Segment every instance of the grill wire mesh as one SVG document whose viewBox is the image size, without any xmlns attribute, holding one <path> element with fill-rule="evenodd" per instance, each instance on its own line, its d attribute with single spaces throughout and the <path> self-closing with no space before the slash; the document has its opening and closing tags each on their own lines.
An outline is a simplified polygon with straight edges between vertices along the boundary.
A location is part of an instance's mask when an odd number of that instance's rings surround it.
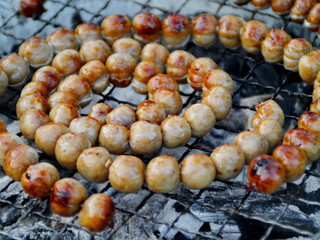
<svg viewBox="0 0 320 240">
<path fill-rule="evenodd" d="M 246 191 L 246 168 L 237 178 L 230 181 L 214 181 L 206 190 L 194 191 L 182 187 L 168 194 L 157 194 L 149 191 L 145 185 L 137 194 L 124 194 L 116 192 L 109 183 L 95 184 L 83 180 L 76 172 L 61 168 L 54 159 L 40 153 L 40 160 L 50 162 L 59 168 L 61 177 L 73 177 L 80 180 L 86 187 L 89 195 L 98 192 L 107 194 L 113 198 L 116 204 L 116 211 L 113 227 L 99 233 L 92 233 L 80 227 L 76 217 L 64 218 L 52 213 L 48 198 L 39 200 L 28 197 L 23 191 L 19 182 L 14 182 L 0 170 L 0 239 L 191 239 L 320 239 L 320 167 L 318 162 L 313 163 L 298 181 L 284 185 L 277 193 L 267 195 Z M 307 39 L 318 49 L 320 45 L 320 41 L 315 34 L 298 24 L 290 22 L 288 18 L 279 18 L 270 8 L 257 10 L 250 4 L 238 7 L 229 0 L 215 0 L 211 1 L 183 0 L 140 0 L 136 1 L 122 0 L 97 1 L 83 0 L 47 0 L 44 7 L 48 10 L 38 19 L 23 18 L 18 12 L 19 0 L 1 0 L 0 5 L 0 57 L 15 51 L 23 41 L 34 35 L 45 37 L 60 27 L 74 29 L 80 22 L 92 22 L 100 24 L 104 17 L 113 14 L 123 14 L 132 17 L 139 12 L 151 12 L 163 18 L 169 13 L 174 12 L 192 17 L 205 12 L 212 13 L 218 18 L 227 14 L 239 15 L 247 20 L 254 19 L 265 22 L 270 29 L 280 28 L 285 30 L 293 37 L 302 37 Z M 189 143 L 178 149 L 162 149 L 160 153 L 176 157 L 181 161 L 186 155 L 194 153 L 204 153 L 209 155 L 215 147 L 232 142 L 236 134 L 248 128 L 248 121 L 253 114 L 255 104 L 270 98 L 276 100 L 284 110 L 286 117 L 285 131 L 296 126 L 299 116 L 308 109 L 312 99 L 312 88 L 301 81 L 298 74 L 286 71 L 281 64 L 267 64 L 260 55 L 249 55 L 242 49 L 228 50 L 217 41 L 211 48 L 204 49 L 189 43 L 185 49 L 197 57 L 204 56 L 210 57 L 218 63 L 220 67 L 232 76 L 236 85 L 236 90 L 233 96 L 233 108 L 227 119 L 219 122 L 211 132 L 201 139 L 191 139 Z M 105 102 L 114 107 L 124 103 L 135 107 L 146 97 L 135 93 L 131 87 L 124 89 L 110 87 L 100 95 L 94 95 L 91 105 L 83 109 L 81 113 L 85 116 L 94 102 Z M 15 111 L 15 106 L 22 88 L 9 87 L 6 93 L 0 100 L 0 118 L 5 120 L 9 131 L 21 135 Z M 188 85 L 181 85 L 181 93 L 184 103 L 184 108 L 200 100 L 201 95 L 192 90 Z M 146 164 L 153 156 L 141 156 Z M 29 145 L 36 146 L 31 141 Z"/>
</svg>

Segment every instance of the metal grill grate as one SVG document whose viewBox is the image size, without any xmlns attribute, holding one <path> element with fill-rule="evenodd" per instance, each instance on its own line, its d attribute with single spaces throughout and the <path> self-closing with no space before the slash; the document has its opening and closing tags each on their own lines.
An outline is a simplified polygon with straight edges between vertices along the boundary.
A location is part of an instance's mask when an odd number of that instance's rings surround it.
<svg viewBox="0 0 320 240">
<path fill-rule="evenodd" d="M 31 198 L 24 194 L 19 182 L 14 182 L 0 170 L 0 239 L 189 239 L 268 239 L 297 238 L 301 239 L 320 238 L 320 166 L 317 162 L 310 166 L 302 178 L 293 183 L 289 183 L 273 195 L 266 195 L 246 191 L 246 168 L 235 180 L 222 182 L 216 180 L 206 189 L 199 191 L 192 191 L 183 187 L 169 194 L 158 194 L 151 192 L 145 187 L 138 194 L 124 194 L 116 192 L 109 184 L 93 184 L 82 179 L 76 172 L 62 169 L 55 160 L 40 153 L 40 160 L 50 162 L 59 168 L 61 177 L 74 177 L 84 183 L 89 194 L 97 192 L 106 193 L 114 199 L 117 211 L 114 220 L 114 227 L 99 233 L 92 233 L 80 227 L 76 217 L 62 218 L 52 212 L 47 198 L 40 200 Z M 171 12 L 175 12 L 192 17 L 204 12 L 208 12 L 220 17 L 226 14 L 239 15 L 247 20 L 254 19 L 264 21 L 270 29 L 281 28 L 285 30 L 293 37 L 302 37 L 308 39 L 318 49 L 320 45 L 319 38 L 299 24 L 290 22 L 288 18 L 280 18 L 269 9 L 256 10 L 249 4 L 239 7 L 235 5 L 229 0 L 214 0 L 210 1 L 184 0 L 169 1 L 141 0 L 134 1 L 124 0 L 95 1 L 83 0 L 47 0 L 45 4 L 47 11 L 37 20 L 24 18 L 17 13 L 19 0 L 1 0 L 0 5 L 0 56 L 16 51 L 19 45 L 25 40 L 34 35 L 45 37 L 60 27 L 73 29 L 81 22 L 92 22 L 100 24 L 105 16 L 118 13 L 132 17 L 139 12 L 150 12 L 162 17 Z M 173 156 L 181 160 L 190 153 L 201 153 L 210 154 L 214 148 L 222 144 L 231 143 L 237 133 L 248 128 L 248 120 L 253 115 L 255 104 L 269 98 L 276 99 L 286 114 L 285 130 L 295 127 L 299 116 L 308 109 L 312 99 L 311 94 L 312 88 L 301 81 L 298 74 L 285 71 L 281 64 L 270 65 L 264 62 L 262 57 L 249 55 L 243 49 L 231 50 L 225 49 L 218 41 L 211 47 L 205 50 L 190 43 L 185 48 L 197 57 L 206 56 L 210 57 L 218 63 L 220 67 L 232 76 L 236 84 L 236 89 L 233 99 L 233 108 L 227 119 L 219 122 L 211 132 L 201 139 L 193 139 L 183 147 L 176 149 L 162 149 L 160 153 Z M 126 103 L 135 107 L 146 97 L 135 93 L 131 87 L 124 89 L 109 87 L 103 94 L 95 95 L 92 104 L 83 109 L 81 113 L 85 115 L 94 102 L 106 102 L 113 107 Z M 8 130 L 21 136 L 15 111 L 15 106 L 21 90 L 10 87 L 0 101 L 0 118 L 4 119 L 8 125 Z M 181 93 L 184 103 L 184 108 L 198 101 L 202 97 L 187 85 L 181 85 Z M 149 158 L 143 158 L 146 164 Z"/>
</svg>

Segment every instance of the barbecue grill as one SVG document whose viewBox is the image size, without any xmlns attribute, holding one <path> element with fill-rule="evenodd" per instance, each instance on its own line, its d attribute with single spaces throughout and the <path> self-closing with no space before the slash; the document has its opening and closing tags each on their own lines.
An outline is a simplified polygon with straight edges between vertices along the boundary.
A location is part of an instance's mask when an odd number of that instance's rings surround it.
<svg viewBox="0 0 320 240">
<path fill-rule="evenodd" d="M 163 239 L 320 239 L 320 165 L 317 161 L 308 167 L 305 174 L 297 181 L 283 185 L 275 194 L 268 195 L 247 191 L 246 167 L 237 178 L 230 181 L 215 181 L 205 190 L 190 190 L 182 186 L 167 195 L 150 192 L 145 185 L 137 194 L 124 194 L 115 191 L 108 182 L 101 184 L 90 183 L 82 178 L 74 171 L 63 169 L 55 159 L 40 153 L 40 161 L 50 162 L 59 169 L 61 177 L 72 177 L 81 181 L 86 187 L 89 195 L 98 192 L 104 193 L 112 197 L 116 205 L 116 213 L 114 219 L 114 226 L 98 233 L 91 232 L 79 226 L 77 217 L 60 217 L 52 212 L 48 198 L 37 200 L 24 193 L 19 182 L 14 182 L 0 170 L 0 239 Z M 174 0 L 138 0 L 134 1 L 126 0 L 46 0 L 45 5 L 46 11 L 38 19 L 26 18 L 18 13 L 19 0 L 1 0 L 0 5 L 0 57 L 16 51 L 21 43 L 32 36 L 46 37 L 59 28 L 73 29 L 82 22 L 92 22 L 100 24 L 104 17 L 113 14 L 123 14 L 131 18 L 140 12 L 150 12 L 162 18 L 168 14 L 173 12 L 192 17 L 202 13 L 212 13 L 218 18 L 227 14 L 238 15 L 247 20 L 252 19 L 263 21 L 271 29 L 281 28 L 294 37 L 302 37 L 310 41 L 314 47 L 320 48 L 320 38 L 303 26 L 290 21 L 288 17 L 282 18 L 275 14 L 270 7 L 257 10 L 250 3 L 240 7 L 227 0 Z M 286 117 L 285 130 L 295 128 L 300 115 L 309 108 L 312 98 L 312 87 L 301 81 L 299 74 L 286 71 L 282 64 L 267 64 L 261 55 L 254 56 L 246 53 L 241 47 L 234 50 L 227 49 L 217 40 L 215 44 L 207 49 L 201 48 L 190 42 L 184 48 L 197 57 L 204 56 L 212 58 L 224 70 L 230 74 L 235 82 L 236 89 L 233 99 L 233 107 L 227 118 L 221 121 L 205 136 L 199 139 L 191 139 L 188 144 L 177 149 L 162 149 L 159 155 L 169 155 L 181 160 L 190 153 L 203 153 L 209 155 L 215 147 L 232 142 L 236 134 L 248 128 L 248 123 L 255 110 L 255 104 L 268 99 L 275 99 L 283 109 Z M 81 110 L 81 114 L 86 115 L 93 104 L 97 102 L 105 102 L 114 108 L 120 104 L 126 104 L 136 107 L 146 96 L 135 93 L 131 86 L 123 89 L 111 86 L 101 94 L 95 94 L 90 105 Z M 15 114 L 15 107 L 22 87 L 9 87 L 0 100 L 0 118 L 6 122 L 9 131 L 20 136 L 19 123 Z M 200 101 L 201 95 L 193 90 L 187 83 L 180 86 L 185 109 L 189 105 Z M 143 161 L 147 164 L 150 158 L 144 156 Z M 29 145 L 36 147 L 34 143 L 29 141 Z"/>
</svg>

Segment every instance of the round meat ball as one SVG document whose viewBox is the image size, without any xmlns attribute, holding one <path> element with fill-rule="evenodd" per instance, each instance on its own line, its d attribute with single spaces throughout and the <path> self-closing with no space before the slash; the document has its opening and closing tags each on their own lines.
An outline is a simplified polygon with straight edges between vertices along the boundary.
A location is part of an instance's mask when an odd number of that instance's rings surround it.
<svg viewBox="0 0 320 240">
<path fill-rule="evenodd" d="M 58 29 L 47 37 L 46 40 L 55 51 L 55 53 L 58 53 L 64 50 L 69 49 L 73 49 L 78 50 L 79 46 L 79 43 L 74 32 L 68 29 Z"/>
<path fill-rule="evenodd" d="M 20 96 L 22 97 L 26 95 L 36 94 L 40 95 L 45 98 L 47 98 L 49 92 L 47 87 L 44 82 L 40 82 L 32 81 L 25 85 L 21 92 Z"/>
<path fill-rule="evenodd" d="M 160 150 L 162 143 L 162 138 L 161 129 L 159 125 L 145 121 L 137 121 L 131 126 L 130 130 L 130 134 L 129 143 L 132 151 L 136 154 L 142 155 L 155 153 Z"/>
<path fill-rule="evenodd" d="M 226 144 L 221 146 L 214 149 L 210 157 L 211 157 L 215 166 L 216 170 L 216 178 L 220 180 L 228 180 L 234 178 L 239 175 L 243 168 L 245 163 L 245 156 L 244 154 L 238 146 L 229 144 Z"/>
<path fill-rule="evenodd" d="M 280 124 L 277 120 L 271 119 L 262 119 L 259 123 L 254 129 L 253 131 L 257 133 L 263 137 L 268 143 L 270 152 L 272 150 L 281 142 L 283 134 L 283 130 Z"/>
<path fill-rule="evenodd" d="M 107 124 L 103 126 L 102 126 L 100 131 L 99 138 L 99 145 L 105 148 L 112 154 L 121 154 L 125 152 L 128 149 L 129 145 L 129 133 L 128 129 L 124 126 L 119 124 Z"/>
<path fill-rule="evenodd" d="M 47 155 L 52 156 L 56 155 L 55 154 L 55 148 L 58 138 L 64 134 L 69 132 L 69 129 L 67 127 L 60 123 L 48 123 L 46 124 L 41 126 L 36 130 L 35 137 L 35 142 L 38 147 L 41 151 Z"/>
<path fill-rule="evenodd" d="M 31 94 L 33 95 L 26 95 L 20 98 L 17 103 L 16 108 L 16 113 L 18 118 L 20 119 L 24 112 L 30 109 L 38 109 L 43 111 L 46 112 L 49 110 L 49 105 L 47 101 L 44 97 L 41 96 L 36 94 Z"/>
<path fill-rule="evenodd" d="M 275 160 L 269 155 L 264 154 L 258 156 L 252 160 L 249 166 L 248 171 L 248 179 L 251 184 L 260 192 L 265 194 L 269 194 L 275 192 L 281 185 L 285 179 L 285 169 L 281 163 Z"/>
<path fill-rule="evenodd" d="M 232 105 L 232 98 L 230 94 L 226 88 L 219 86 L 214 86 L 204 95 L 201 101 L 201 103 L 205 104 L 205 105 L 209 106 L 215 115 L 217 121 L 224 119 L 229 113 L 231 109 Z"/>
<path fill-rule="evenodd" d="M 159 104 L 151 100 L 145 100 L 139 104 L 137 108 L 136 113 L 138 120 L 142 120 L 151 122 L 152 123 L 161 124 L 161 123 L 166 117 L 166 113 L 164 108 Z"/>
<path fill-rule="evenodd" d="M 81 205 L 86 199 L 86 195 L 87 195 L 85 187 L 78 181 L 72 178 L 64 178 L 57 181 L 54 185 L 50 195 L 50 204 L 53 211 L 58 214 L 66 217 L 75 215 L 80 209 Z"/>
<path fill-rule="evenodd" d="M 138 158 L 133 156 L 127 155 L 119 155 L 113 162 L 109 170 L 109 179 L 111 186 L 117 190 L 117 191 L 127 193 L 131 193 L 136 192 L 140 190 L 144 182 L 144 172 L 145 168 L 143 162 Z"/>
<path fill-rule="evenodd" d="M 84 63 L 87 63 L 94 60 L 98 60 L 104 63 L 105 63 L 107 59 L 110 55 L 111 54 L 111 50 L 109 46 L 105 41 L 98 39 L 94 40 L 93 40 L 86 42 L 82 45 L 80 50 L 79 53 Z"/>
<path fill-rule="evenodd" d="M 16 85 L 23 82 L 27 77 L 29 73 L 29 66 L 25 59 L 15 53 L 12 53 L 0 59 L 0 66 L 6 75 L 8 79 L 9 83 L 9 85 Z"/>
<path fill-rule="evenodd" d="M 107 119 L 106 120 L 107 124 L 120 124 L 128 128 L 128 130 L 131 126 L 136 120 L 136 116 L 135 112 L 132 107 L 131 107 L 128 105 L 122 105 L 114 109 L 107 115 Z"/>
<path fill-rule="evenodd" d="M 77 160 L 80 155 L 83 151 L 84 150 L 90 147 L 91 147 L 90 141 L 83 135 L 79 133 L 71 132 L 69 132 L 59 137 L 56 144 L 55 149 L 55 155 L 57 160 L 60 164 L 62 166 L 69 169 L 76 169 L 77 167 Z"/>
<path fill-rule="evenodd" d="M 194 137 L 198 138 L 203 136 L 207 134 L 214 126 L 216 122 L 216 119 L 214 114 L 211 109 L 207 105 L 199 103 L 200 104 L 194 104 L 189 107 L 188 107 L 183 116 L 191 127 L 191 136 Z"/>
<path fill-rule="evenodd" d="M 190 155 L 184 159 L 181 163 L 181 180 L 184 185 L 189 188 L 194 189 L 202 189 L 208 187 L 210 184 L 214 179 L 216 174 L 216 170 L 212 160 L 211 158 L 203 154 L 192 154 L 194 155 Z"/>
<path fill-rule="evenodd" d="M 44 83 L 47 88 L 49 92 L 56 88 L 62 79 L 62 74 L 57 68 L 50 66 L 46 66 L 39 68 L 34 74 L 32 78 L 32 82 L 40 82 Z"/>
<path fill-rule="evenodd" d="M 86 179 L 92 182 L 96 182 L 100 183 L 104 182 L 108 179 L 109 169 L 112 163 L 111 157 L 109 153 L 105 148 L 99 147 L 92 147 L 94 148 L 89 148 L 84 150 L 80 155 L 77 160 L 77 169 L 80 175 Z"/>
<path fill-rule="evenodd" d="M 162 45 L 157 43 L 149 43 L 144 46 L 141 53 L 141 60 L 143 61 L 147 61 L 155 63 L 159 69 L 163 72 L 165 71 L 165 66 L 169 53 L 168 49 Z"/>
<path fill-rule="evenodd" d="M 51 192 L 51 188 L 53 187 L 54 183 L 60 179 L 59 173 L 57 169 L 51 164 L 50 163 L 42 162 L 43 163 L 39 163 L 29 166 L 27 169 L 23 174 L 21 178 L 21 184 L 25 192 L 31 196 L 37 198 L 41 198 L 45 196 Z"/>
<path fill-rule="evenodd" d="M 27 40 L 21 45 L 19 49 L 18 54 L 22 57 L 28 62 L 31 67 L 36 68 L 50 64 L 52 60 L 53 56 L 53 51 L 49 44 L 42 38 L 40 37 L 36 37 L 34 36 Z"/>
<path fill-rule="evenodd" d="M 174 148 L 185 145 L 190 139 L 191 137 L 191 128 L 187 121 L 182 117 L 180 116 L 168 116 L 161 124 L 161 129 L 163 141 L 164 146 L 170 148 Z"/>
<path fill-rule="evenodd" d="M 76 108 L 73 105 L 65 103 L 60 103 L 62 104 L 59 104 L 50 110 L 49 117 L 52 122 L 61 123 L 67 127 L 69 127 L 71 121 L 76 118 L 80 117 L 80 115 Z"/>
<path fill-rule="evenodd" d="M 307 155 L 308 159 L 308 161 L 312 162 L 319 158 L 320 154 L 320 134 L 313 132 L 300 128 L 296 129 L 289 130 L 284 136 L 283 143 L 284 144 L 289 145 L 293 145 L 297 146 L 301 149 L 304 150 Z"/>
<path fill-rule="evenodd" d="M 75 33 L 77 38 L 81 45 L 82 44 L 91 40 L 102 39 L 102 35 L 100 26 L 96 24 L 92 23 L 80 23 L 75 29 Z"/>
<path fill-rule="evenodd" d="M 72 93 L 63 91 L 56 91 L 49 97 L 48 102 L 50 109 L 54 108 L 56 106 L 61 103 L 65 103 L 73 105 L 77 110 L 80 110 L 80 106 L 76 98 Z"/>
<path fill-rule="evenodd" d="M 38 163 L 39 159 L 39 157 L 37 151 L 33 148 L 29 146 L 21 144 L 13 146 L 12 146 L 6 154 L 4 160 L 3 164 L 3 168 L 6 174 L 11 178 L 16 181 L 20 181 L 22 174 L 26 171 L 29 166 Z"/>
<path fill-rule="evenodd" d="M 106 123 L 107 115 L 113 110 L 108 104 L 102 103 L 97 103 L 91 107 L 89 112 L 88 115 L 90 117 L 94 118 L 99 121 L 100 124 L 103 125 Z"/>
<path fill-rule="evenodd" d="M 273 152 L 272 156 L 275 161 L 280 161 L 285 169 L 285 180 L 286 182 L 290 182 L 295 180 L 302 176 L 302 175 L 305 171 L 306 166 L 308 162 L 307 156 L 305 152 L 297 146 L 291 145 L 279 145 Z"/>
<path fill-rule="evenodd" d="M 83 206 L 79 214 L 79 222 L 80 226 L 87 228 L 91 231 L 98 232 L 104 230 L 106 226 L 111 225 L 112 219 L 115 212 L 115 207 L 113 202 L 111 198 L 101 193 L 98 193 L 91 196 L 85 201 Z"/>
<path fill-rule="evenodd" d="M 48 116 L 44 111 L 36 109 L 30 109 L 26 111 L 25 111 L 23 115 L 21 117 L 19 122 L 20 124 L 20 129 L 23 136 L 30 140 L 35 140 L 35 135 L 38 128 L 50 122 L 50 120 Z"/>
<path fill-rule="evenodd" d="M 152 159 L 149 163 L 146 169 L 146 182 L 150 191 L 162 193 L 166 193 L 174 190 L 178 188 L 180 184 L 180 172 L 178 162 L 176 158 L 168 156 L 160 156 Z"/>
<path fill-rule="evenodd" d="M 152 100 L 159 104 L 164 108 L 167 115 L 177 115 L 180 113 L 183 106 L 182 97 L 181 99 L 180 93 L 172 89 L 166 88 L 158 88 L 152 95 L 151 100 Z"/>
<path fill-rule="evenodd" d="M 67 76 L 78 72 L 81 67 L 83 63 L 80 55 L 77 50 L 71 49 L 67 49 L 58 53 L 54 58 L 52 62 L 52 66 L 54 67 L 59 71 L 65 76 Z"/>
<path fill-rule="evenodd" d="M 95 120 L 97 119 L 86 116 L 85 117 L 81 117 L 73 119 L 70 124 L 69 128 L 71 132 L 80 133 L 87 137 L 91 144 L 91 146 L 95 146 L 97 143 L 101 126 L 98 120 Z"/>
<path fill-rule="evenodd" d="M 0 166 L 3 166 L 3 162 L 6 154 L 9 150 L 12 147 L 18 144 L 24 144 L 24 142 L 21 138 L 14 134 L 7 132 L 4 132 L 0 133 Z"/>
<path fill-rule="evenodd" d="M 234 144 L 238 146 L 244 154 L 245 156 L 245 164 L 249 164 L 252 159 L 259 155 L 264 154 L 268 152 L 269 146 L 267 140 L 265 139 L 259 134 L 255 132 L 249 131 L 242 131 L 242 132 L 238 134 L 234 140 Z"/>
</svg>

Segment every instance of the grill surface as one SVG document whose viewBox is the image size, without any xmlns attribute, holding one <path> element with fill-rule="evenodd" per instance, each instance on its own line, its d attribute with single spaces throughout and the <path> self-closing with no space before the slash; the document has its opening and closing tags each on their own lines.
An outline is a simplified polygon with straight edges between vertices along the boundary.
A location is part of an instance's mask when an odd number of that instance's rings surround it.
<svg viewBox="0 0 320 240">
<path fill-rule="evenodd" d="M 286 184 L 277 193 L 270 195 L 264 195 L 254 192 L 247 192 L 245 186 L 247 182 L 246 169 L 233 181 L 214 181 L 209 188 L 199 191 L 191 191 L 182 186 L 177 190 L 168 194 L 158 194 L 151 192 L 145 187 L 137 194 L 122 194 L 115 191 L 108 182 L 103 184 L 95 184 L 85 181 L 75 172 L 61 168 L 55 160 L 40 154 L 41 161 L 47 161 L 57 166 L 62 177 L 74 177 L 84 183 L 89 194 L 99 192 L 106 193 L 114 199 L 117 210 L 114 219 L 114 227 L 99 233 L 92 233 L 79 226 L 77 217 L 64 218 L 52 213 L 47 198 L 39 200 L 28 197 L 23 191 L 19 182 L 14 182 L 0 170 L 0 239 L 161 239 L 320 239 L 320 167 L 318 162 L 308 167 L 305 175 L 295 182 Z M 38 20 L 27 19 L 18 14 L 19 0 L 1 0 L 0 5 L 0 56 L 16 51 L 19 45 L 26 39 L 34 35 L 46 37 L 58 28 L 67 28 L 74 29 L 79 23 L 88 21 L 100 24 L 105 16 L 118 13 L 132 17 L 139 12 L 151 12 L 163 18 L 167 13 L 174 12 L 192 17 L 205 12 L 211 13 L 218 17 L 228 14 L 239 15 L 247 20 L 254 19 L 264 21 L 270 29 L 281 28 L 285 30 L 293 37 L 302 37 L 310 40 L 317 49 L 320 45 L 320 39 L 301 25 L 291 22 L 286 18 L 280 18 L 269 9 L 257 10 L 250 4 L 240 7 L 236 6 L 229 0 L 200 1 L 194 0 L 161 0 L 140 0 L 136 1 L 122 0 L 96 1 L 88 0 L 46 0 L 45 7 L 48 11 L 42 14 Z M 227 119 L 219 122 L 211 132 L 201 139 L 192 139 L 186 146 L 171 150 L 163 148 L 159 154 L 167 154 L 182 160 L 186 155 L 194 153 L 204 153 L 209 155 L 215 147 L 232 142 L 237 133 L 248 128 L 248 121 L 254 113 L 254 105 L 269 98 L 277 100 L 286 114 L 285 130 L 295 127 L 299 116 L 310 106 L 312 88 L 301 81 L 298 74 L 286 71 L 281 64 L 266 64 L 260 54 L 256 56 L 248 55 L 243 49 L 227 50 L 217 41 L 213 46 L 206 50 L 189 43 L 185 49 L 197 57 L 204 56 L 210 57 L 218 63 L 220 67 L 232 76 L 236 85 L 236 91 L 233 97 L 233 108 Z M 106 102 L 113 107 L 125 103 L 135 107 L 146 97 L 136 94 L 131 87 L 123 89 L 109 87 L 102 95 L 94 95 L 94 101 L 80 112 L 85 115 L 95 102 Z M 18 122 L 15 113 L 15 106 L 21 89 L 9 87 L 6 93 L 0 100 L 0 118 L 5 120 L 9 131 L 20 135 Z M 195 92 L 187 85 L 181 85 L 184 107 L 199 101 L 201 95 Z M 151 158 L 145 157 L 143 162 L 147 163 Z M 36 146 L 31 141 L 29 145 Z"/>
</svg>

